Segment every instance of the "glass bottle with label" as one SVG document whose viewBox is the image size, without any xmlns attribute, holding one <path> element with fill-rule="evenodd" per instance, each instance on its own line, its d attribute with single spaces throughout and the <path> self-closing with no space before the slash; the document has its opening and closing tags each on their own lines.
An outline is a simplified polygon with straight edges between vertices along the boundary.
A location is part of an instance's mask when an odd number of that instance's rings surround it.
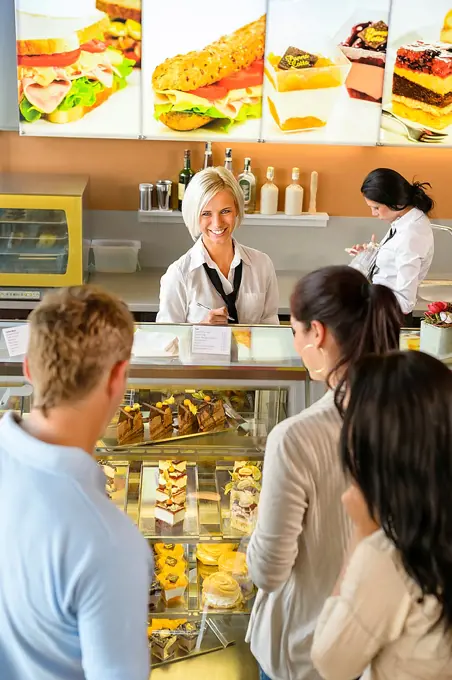
<svg viewBox="0 0 452 680">
<path fill-rule="evenodd" d="M 203 165 L 203 169 L 210 168 L 208 167 L 213 167 L 213 161 L 212 146 L 211 142 L 206 142 L 205 147 L 204 160 Z"/>
<path fill-rule="evenodd" d="M 226 148 L 225 152 L 225 156 L 224 167 L 231 172 L 233 172 L 232 159 L 232 149 L 230 148 Z"/>
<path fill-rule="evenodd" d="M 178 184 L 178 209 L 182 211 L 182 203 L 185 193 L 186 188 L 193 177 L 194 173 L 191 167 L 191 154 L 190 150 L 184 150 L 184 167 L 181 171 L 179 175 Z"/>
<path fill-rule="evenodd" d="M 278 188 L 274 183 L 274 168 L 270 165 L 267 170 L 267 182 L 261 187 L 260 202 L 260 213 L 266 215 L 273 215 L 277 213 L 278 203 L 278 196 L 279 192 Z"/>
<path fill-rule="evenodd" d="M 304 193 L 303 188 L 299 183 L 299 179 L 300 173 L 299 168 L 292 168 L 292 183 L 288 185 L 285 191 L 285 206 L 284 211 L 286 215 L 301 215 L 303 208 L 303 197 Z"/>
<path fill-rule="evenodd" d="M 244 170 L 238 177 L 238 182 L 244 195 L 245 213 L 254 213 L 256 205 L 256 180 L 254 175 L 251 171 L 251 158 L 245 158 Z"/>
</svg>

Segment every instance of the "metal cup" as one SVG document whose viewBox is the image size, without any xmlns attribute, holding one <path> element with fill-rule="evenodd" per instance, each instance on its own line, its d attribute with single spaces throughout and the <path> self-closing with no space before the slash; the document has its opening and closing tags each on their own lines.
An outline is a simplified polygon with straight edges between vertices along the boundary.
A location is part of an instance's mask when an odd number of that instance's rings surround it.
<svg viewBox="0 0 452 680">
<path fill-rule="evenodd" d="M 171 210 L 171 201 L 172 181 L 168 180 L 159 180 L 156 184 L 157 189 L 158 209 L 162 211 L 167 211 Z"/>
<path fill-rule="evenodd" d="M 140 211 L 148 212 L 152 210 L 152 202 L 153 184 L 149 183 L 143 183 L 139 185 L 140 197 Z"/>
</svg>

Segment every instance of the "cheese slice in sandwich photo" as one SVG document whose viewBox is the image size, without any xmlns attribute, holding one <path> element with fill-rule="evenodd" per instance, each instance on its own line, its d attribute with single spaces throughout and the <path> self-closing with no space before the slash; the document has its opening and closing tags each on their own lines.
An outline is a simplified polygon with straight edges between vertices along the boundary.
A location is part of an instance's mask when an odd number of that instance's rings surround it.
<svg viewBox="0 0 452 680">
<path fill-rule="evenodd" d="M 96 5 L 97 9 L 107 14 L 109 18 L 109 25 L 106 31 L 105 39 L 108 46 L 116 49 L 123 53 L 126 58 L 134 61 L 136 67 L 141 67 L 141 0 L 114 0 L 111 2 L 107 0 L 96 0 Z"/>
<path fill-rule="evenodd" d="M 154 95 L 154 117 L 169 128 L 178 131 L 193 131 L 217 120 L 223 131 L 227 131 L 233 124 L 243 122 L 250 118 L 261 118 L 262 104 L 263 62 L 266 18 L 264 14 L 258 19 L 217 40 L 199 51 L 193 51 L 167 59 L 154 70 L 152 80 Z"/>
<path fill-rule="evenodd" d="M 20 116 L 22 122 L 32 123 L 41 119 L 60 124 L 71 123 L 80 119 L 106 101 L 112 94 L 126 86 L 128 75 L 133 71 L 134 61 L 126 59 L 122 53 L 107 46 L 105 36 L 109 26 L 109 20 L 106 14 L 93 9 L 90 15 L 83 17 L 60 17 L 46 16 L 20 11 L 16 13 L 17 34 L 18 91 Z"/>
</svg>

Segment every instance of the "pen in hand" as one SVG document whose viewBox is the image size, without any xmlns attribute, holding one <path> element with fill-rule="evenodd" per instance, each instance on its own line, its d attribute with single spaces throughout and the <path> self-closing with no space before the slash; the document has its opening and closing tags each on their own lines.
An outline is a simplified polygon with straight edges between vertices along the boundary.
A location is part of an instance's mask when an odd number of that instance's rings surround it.
<svg viewBox="0 0 452 680">
<path fill-rule="evenodd" d="M 209 307 L 199 302 L 197 302 L 197 306 L 204 309 L 208 311 L 212 311 L 213 310 Z M 227 314 L 227 319 L 234 322 L 234 319 L 228 315 Z"/>
</svg>

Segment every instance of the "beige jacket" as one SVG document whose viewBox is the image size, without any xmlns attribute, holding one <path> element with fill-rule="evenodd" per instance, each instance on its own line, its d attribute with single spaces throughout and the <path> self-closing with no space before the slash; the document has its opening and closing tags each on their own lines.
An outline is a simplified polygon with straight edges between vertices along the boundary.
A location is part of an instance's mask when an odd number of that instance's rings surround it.
<svg viewBox="0 0 452 680">
<path fill-rule="evenodd" d="M 395 546 L 386 537 L 382 530 L 360 542 L 352 557 L 344 578 L 339 596 L 329 598 L 325 604 L 317 626 L 312 653 L 314 663 L 326 680 L 349 680 L 363 674 L 363 680 L 452 680 L 452 630 L 446 633 L 442 624 L 437 625 L 440 611 L 436 598 L 429 596 L 420 604 L 420 589 L 406 574 Z"/>
<path fill-rule="evenodd" d="M 351 528 L 341 505 L 341 496 L 347 485 L 341 468 L 338 451 L 341 421 L 333 401 L 333 394 L 329 391 L 322 399 L 309 408 L 277 425 L 269 436 L 264 461 L 263 486 L 260 499 L 258 522 L 249 544 L 247 556 L 250 573 L 259 590 L 251 616 L 247 637 L 254 655 L 266 674 L 273 680 L 320 680 L 311 660 L 310 649 L 317 620 L 325 601 L 331 593 L 341 570 Z"/>
</svg>

